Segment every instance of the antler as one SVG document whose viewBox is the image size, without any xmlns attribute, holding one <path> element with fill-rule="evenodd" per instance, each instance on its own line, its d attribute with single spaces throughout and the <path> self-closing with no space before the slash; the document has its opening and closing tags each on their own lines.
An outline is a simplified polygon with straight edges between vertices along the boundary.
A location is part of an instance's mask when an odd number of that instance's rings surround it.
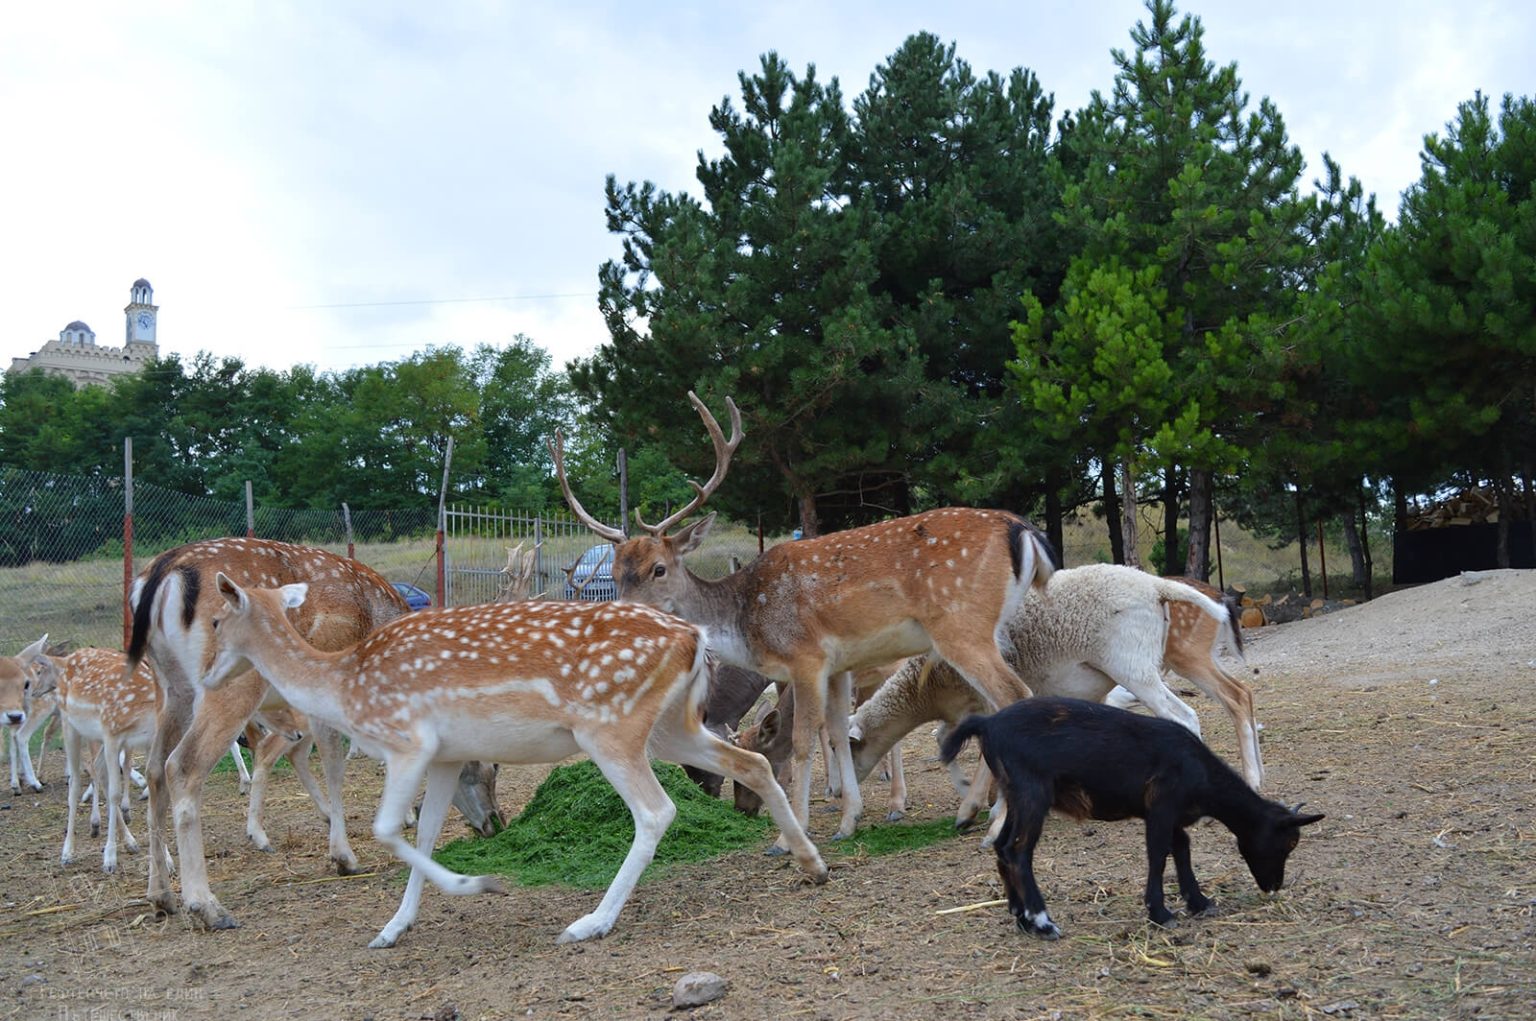
<svg viewBox="0 0 1536 1021">
<path fill-rule="evenodd" d="M 646 524 L 636 508 L 635 517 L 640 527 L 660 539 L 669 528 L 693 513 L 704 504 L 724 479 L 732 456 L 742 440 L 741 419 L 739 410 L 730 396 L 725 399 L 731 416 L 731 439 L 727 441 L 717 421 L 697 395 L 689 390 L 688 397 L 702 418 L 714 445 L 716 462 L 714 473 L 704 485 L 689 480 L 696 492 L 695 498 L 681 509 L 655 525 Z"/>
<path fill-rule="evenodd" d="M 614 543 L 623 543 L 627 537 L 621 530 L 607 525 L 598 520 L 585 510 L 573 494 L 563 467 L 563 433 L 557 429 L 553 440 L 548 445 L 553 458 L 558 480 L 567 503 L 577 518 L 596 534 Z"/>
</svg>

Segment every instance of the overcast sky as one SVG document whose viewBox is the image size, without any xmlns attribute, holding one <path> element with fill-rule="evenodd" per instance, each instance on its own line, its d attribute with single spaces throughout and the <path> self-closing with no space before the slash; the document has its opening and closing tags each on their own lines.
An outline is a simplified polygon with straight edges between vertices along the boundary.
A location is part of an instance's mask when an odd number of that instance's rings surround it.
<svg viewBox="0 0 1536 1021">
<path fill-rule="evenodd" d="M 0 367 L 34 350 L 76 318 L 89 323 L 101 344 L 121 345 L 130 283 L 142 275 L 154 284 L 162 353 L 210 351 L 282 370 L 303 362 L 325 371 L 399 359 L 429 344 L 501 345 L 520 332 L 551 351 L 558 367 L 606 339 L 595 298 L 598 266 L 620 250 L 603 225 L 605 175 L 699 195 L 693 173 L 699 150 L 717 153 L 707 114 L 772 49 L 798 72 L 815 63 L 820 78 L 837 77 L 849 102 L 908 35 L 927 30 L 952 43 L 978 73 L 1029 67 L 1056 98 L 1057 116 L 1113 82 L 1112 48 L 1129 48 L 1129 29 L 1146 14 L 1140 0 L 1020 0 L 644 4 L 573 0 L 555 4 L 333 0 L 65 2 L 8 5 L 0 32 L 0 119 L 6 143 L 0 178 L 0 278 L 6 291 Z M 1536 95 L 1536 5 L 1521 3 L 1191 0 L 1181 9 L 1203 19 L 1209 59 L 1235 63 L 1249 93 L 1274 99 L 1314 178 L 1327 150 L 1391 211 L 1417 173 L 1423 135 L 1441 130 L 1473 93 Z"/>
</svg>

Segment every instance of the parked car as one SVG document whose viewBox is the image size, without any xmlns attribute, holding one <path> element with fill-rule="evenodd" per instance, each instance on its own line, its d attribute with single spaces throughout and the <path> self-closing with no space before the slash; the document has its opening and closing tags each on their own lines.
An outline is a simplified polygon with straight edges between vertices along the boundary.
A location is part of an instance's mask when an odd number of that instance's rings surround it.
<svg viewBox="0 0 1536 1021">
<path fill-rule="evenodd" d="M 422 589 L 408 582 L 397 581 L 392 583 L 397 592 L 404 598 L 412 611 L 422 610 L 431 606 L 433 601 L 431 595 Z"/>
<path fill-rule="evenodd" d="M 603 543 L 587 549 L 578 560 L 574 570 L 569 576 L 564 591 L 564 599 L 571 600 L 604 601 L 616 598 L 616 590 L 612 574 L 613 544 Z"/>
</svg>

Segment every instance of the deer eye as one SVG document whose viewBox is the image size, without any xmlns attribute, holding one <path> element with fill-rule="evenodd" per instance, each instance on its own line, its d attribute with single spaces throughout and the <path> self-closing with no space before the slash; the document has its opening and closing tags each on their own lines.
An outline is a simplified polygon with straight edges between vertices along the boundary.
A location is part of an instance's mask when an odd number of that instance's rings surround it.
<svg viewBox="0 0 1536 1021">
<path fill-rule="evenodd" d="M 664 564 L 658 563 L 653 567 L 653 578 L 660 578 L 666 575 L 666 568 Z"/>
</svg>

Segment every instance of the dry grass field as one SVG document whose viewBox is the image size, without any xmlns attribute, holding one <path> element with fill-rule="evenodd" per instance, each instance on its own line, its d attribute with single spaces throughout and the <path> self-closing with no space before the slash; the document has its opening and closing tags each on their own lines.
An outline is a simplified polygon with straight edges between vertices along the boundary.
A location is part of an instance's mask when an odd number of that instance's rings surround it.
<svg viewBox="0 0 1536 1021">
<path fill-rule="evenodd" d="M 792 867 L 755 849 L 676 869 L 639 887 L 607 939 L 561 947 L 553 939 L 599 895 L 560 887 L 514 889 L 509 897 L 450 898 L 429 889 L 416 928 L 392 951 L 365 948 L 399 901 L 402 870 L 366 836 L 380 777 L 375 763 L 354 759 L 349 775 L 347 815 L 366 874 L 341 880 L 327 870 L 323 827 L 289 775 L 276 780 L 268 828 L 280 850 L 263 855 L 244 843 L 241 800 L 228 774 L 210 780 L 209 840 L 213 886 L 243 927 L 211 934 L 145 907 L 143 858 L 130 855 L 118 876 L 98 872 L 99 843 L 86 839 L 80 862 L 62 869 L 57 860 L 63 825 L 59 759 L 47 764 L 45 791 L 0 800 L 0 1018 L 99 1019 L 285 1018 L 390 1019 L 668 1016 L 672 983 L 687 970 L 714 970 L 732 983 L 725 998 L 692 1012 L 699 1018 L 859 1018 L 1530 1019 L 1536 1012 L 1536 572 L 1492 572 L 1400 592 L 1324 617 L 1262 629 L 1248 637 L 1271 796 L 1329 814 L 1303 838 L 1279 895 L 1259 894 L 1225 829 L 1208 822 L 1192 831 L 1195 866 L 1219 913 L 1160 929 L 1147 925 L 1140 902 L 1143 849 L 1137 824 L 1051 821 L 1037 857 L 1042 887 L 1065 938 L 1049 944 L 1018 934 L 1003 908 L 950 911 L 1000 896 L 993 860 L 970 834 L 901 854 L 873 858 L 827 851 L 834 870 L 827 886 L 805 887 Z M 907 738 L 914 820 L 944 818 L 956 804 L 925 727 Z M 1191 695 L 1213 748 L 1231 760 L 1236 747 L 1229 720 L 1207 700 Z M 544 775 L 542 768 L 504 772 L 503 808 L 515 813 Z M 836 817 L 817 812 L 811 835 L 825 843 Z"/>
</svg>

